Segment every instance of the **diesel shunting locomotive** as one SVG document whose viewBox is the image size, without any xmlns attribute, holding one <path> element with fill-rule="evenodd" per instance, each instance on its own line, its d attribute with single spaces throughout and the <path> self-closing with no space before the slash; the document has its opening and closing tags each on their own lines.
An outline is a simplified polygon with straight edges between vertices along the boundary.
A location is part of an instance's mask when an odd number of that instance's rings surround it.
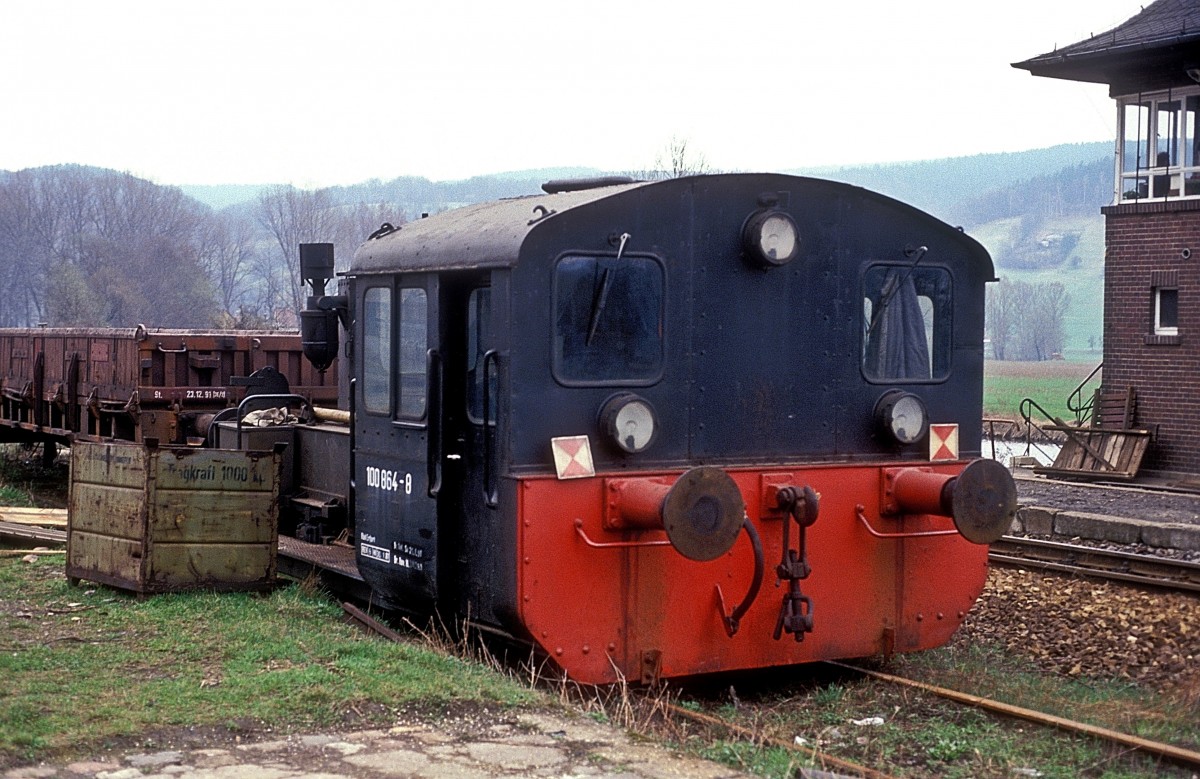
<svg viewBox="0 0 1200 779">
<path fill-rule="evenodd" d="M 298 400 L 273 388 L 201 419 L 176 402 L 190 443 L 255 450 L 286 443 L 280 530 L 293 546 L 349 537 L 358 574 L 378 605 L 463 619 L 532 641 L 573 679 L 591 683 L 662 678 L 917 650 L 942 645 L 962 622 L 986 582 L 988 544 L 1008 529 L 1017 503 L 1012 477 L 1002 465 L 980 457 L 985 284 L 995 277 L 987 251 L 963 232 L 896 200 L 847 184 L 775 174 L 727 174 L 645 182 L 614 178 L 549 183 L 544 194 L 467 206 L 394 228 L 385 224 L 361 245 L 345 273 L 335 274 L 332 244 L 301 245 L 301 273 L 313 290 L 300 322 L 304 355 L 329 378 L 299 382 L 340 388 L 339 409 L 278 415 L 284 424 L 264 429 L 247 424 L 249 408 Z M 100 425 L 112 416 L 156 431 L 143 389 L 120 408 L 99 403 L 110 373 L 101 361 L 92 387 L 64 378 L 60 404 L 31 382 L 6 389 L 5 415 L 16 432 L 109 435 Z M 116 384 L 156 386 L 155 358 L 174 359 L 172 377 L 199 370 L 203 385 L 227 386 L 223 363 L 196 341 L 137 332 L 143 374 Z M 104 352 L 89 340 L 71 354 Z"/>
<path fill-rule="evenodd" d="M 989 254 L 965 233 L 896 200 L 840 183 L 774 174 L 729 174 L 640 182 L 612 178 L 547 183 L 545 194 L 469 206 L 374 233 L 357 251 L 335 294 L 325 294 L 334 268 L 330 244 L 301 246 L 302 273 L 314 289 L 301 324 L 305 351 L 320 366 L 339 356 L 346 371 L 350 427 L 338 458 L 319 455 L 324 481 L 345 484 L 343 518 L 352 535 L 358 568 L 379 602 L 402 609 L 435 609 L 530 639 L 575 680 L 649 679 L 915 650 L 941 645 L 961 623 L 984 586 L 988 544 L 1009 527 L 1017 500 L 1010 473 L 995 461 L 980 459 L 985 284 L 995 279 Z M 335 520 L 330 511 L 304 525 Z M 302 444 L 294 457 L 313 459 Z"/>
</svg>

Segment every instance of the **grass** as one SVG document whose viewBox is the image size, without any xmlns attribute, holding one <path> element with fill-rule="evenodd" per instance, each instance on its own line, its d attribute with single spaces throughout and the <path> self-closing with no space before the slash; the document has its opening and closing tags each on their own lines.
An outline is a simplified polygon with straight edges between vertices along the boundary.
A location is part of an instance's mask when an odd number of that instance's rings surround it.
<svg viewBox="0 0 1200 779">
<path fill-rule="evenodd" d="M 0 505 L 15 506 L 31 506 L 61 508 L 66 506 L 68 474 L 68 463 L 61 457 L 51 468 L 44 467 L 41 462 L 42 452 L 40 447 L 26 448 L 16 444 L 0 444 Z"/>
<path fill-rule="evenodd" d="M 8 506 L 25 507 L 32 506 L 32 501 L 29 493 L 25 490 L 5 484 L 0 485 L 0 506 Z"/>
<path fill-rule="evenodd" d="M 989 360 L 985 364 L 984 393 L 984 413 L 985 417 L 1017 419 L 1023 398 L 1032 398 L 1049 413 L 1066 421 L 1073 421 L 1076 414 L 1067 408 L 1067 398 L 1096 366 L 1099 360 L 1083 362 L 1065 361 L 1022 362 Z M 1098 384 L 1101 375 L 1097 374 L 1086 387 L 1084 393 L 1085 401 Z"/>
<path fill-rule="evenodd" d="M 443 708 L 469 704 L 506 707 L 546 703 L 540 694 L 494 670 L 413 644 L 393 644 L 368 635 L 339 620 L 341 609 L 326 597 L 295 584 L 266 595 L 191 593 L 141 599 L 102 588 L 71 587 L 64 578 L 61 558 L 28 563 L 0 558 L 0 716 L 0 763 L 85 752 L 125 740 L 168 743 L 176 730 L 199 727 L 233 731 L 256 730 L 282 732 L 336 725 L 394 722 L 400 712 L 435 715 Z"/>
</svg>

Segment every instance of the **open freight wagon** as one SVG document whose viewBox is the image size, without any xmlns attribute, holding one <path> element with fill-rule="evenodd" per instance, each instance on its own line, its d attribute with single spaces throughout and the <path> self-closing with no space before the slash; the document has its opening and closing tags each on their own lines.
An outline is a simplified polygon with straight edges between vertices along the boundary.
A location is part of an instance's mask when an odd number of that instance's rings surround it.
<svg viewBox="0 0 1200 779">
<path fill-rule="evenodd" d="M 254 392 L 298 394 L 315 403 L 337 403 L 337 370 L 317 371 L 302 355 L 300 335 L 293 332 L 263 331 L 211 331 L 150 329 L 140 326 L 129 329 L 79 328 L 36 328 L 0 329 L 0 441 L 66 443 L 77 435 L 142 442 L 153 439 L 164 444 L 184 444 L 202 441 L 214 413 L 235 404 Z"/>
</svg>

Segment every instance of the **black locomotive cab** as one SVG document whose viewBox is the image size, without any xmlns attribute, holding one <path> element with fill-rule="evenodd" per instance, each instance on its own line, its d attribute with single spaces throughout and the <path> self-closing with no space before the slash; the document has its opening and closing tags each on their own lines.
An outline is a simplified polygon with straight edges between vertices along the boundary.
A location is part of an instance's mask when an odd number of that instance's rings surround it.
<svg viewBox="0 0 1200 779">
<path fill-rule="evenodd" d="M 553 185 L 546 194 L 460 208 L 378 234 L 359 247 L 348 275 L 354 439 L 354 519 L 360 571 L 390 606 L 443 608 L 535 638 L 541 623 L 532 609 L 547 583 L 535 572 L 544 549 L 622 555 L 620 544 L 655 544 L 613 502 L 630 478 L 668 485 L 693 468 L 722 469 L 738 482 L 743 504 L 732 530 L 765 521 L 764 495 L 785 475 L 800 483 L 807 472 L 814 493 L 853 524 L 855 505 L 879 503 L 878 471 L 838 470 L 861 464 L 962 463 L 980 455 L 984 283 L 994 279 L 991 260 L 978 242 L 921 211 L 861 188 L 816 179 L 766 174 L 737 174 L 591 186 Z M 845 486 L 870 482 L 871 502 Z"/>
</svg>

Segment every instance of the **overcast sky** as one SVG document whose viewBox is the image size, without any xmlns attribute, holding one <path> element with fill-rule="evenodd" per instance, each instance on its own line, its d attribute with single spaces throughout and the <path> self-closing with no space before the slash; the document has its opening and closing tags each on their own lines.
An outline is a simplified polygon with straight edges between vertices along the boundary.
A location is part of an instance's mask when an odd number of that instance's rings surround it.
<svg viewBox="0 0 1200 779">
<path fill-rule="evenodd" d="M 1010 65 L 1110 28 L 1139 12 L 1140 0 L 1015 0 L 977 4 L 968 0 L 786 0 L 683 2 L 658 0 L 438 2 L 205 0 L 201 2 L 105 0 L 4 0 L 0 6 L 0 170 L 73 162 L 127 171 L 163 184 L 288 183 L 310 187 L 416 174 L 440 181 L 529 168 L 581 165 L 616 171 L 650 167 L 674 137 L 686 140 L 716 170 L 758 170 L 927 159 L 1112 139 L 1116 109 L 1103 86 L 1036 78 Z"/>
</svg>

